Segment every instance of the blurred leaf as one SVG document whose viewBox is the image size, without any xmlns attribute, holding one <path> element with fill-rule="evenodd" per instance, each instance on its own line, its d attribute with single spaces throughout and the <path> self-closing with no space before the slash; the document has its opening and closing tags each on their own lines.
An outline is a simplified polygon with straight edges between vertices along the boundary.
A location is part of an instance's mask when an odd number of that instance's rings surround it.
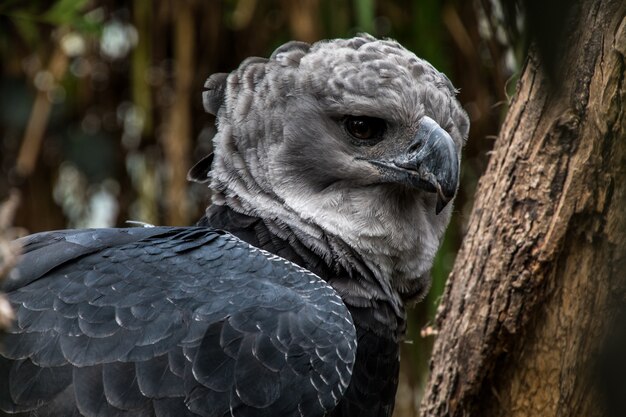
<svg viewBox="0 0 626 417">
<path fill-rule="evenodd" d="M 51 21 L 57 21 L 63 23 L 68 23 L 73 20 L 77 13 L 81 12 L 88 0 L 58 0 L 47 12 L 42 15 L 42 19 L 47 19 Z"/>
<path fill-rule="evenodd" d="M 357 23 L 359 30 L 367 32 L 372 33 L 374 29 L 374 0 L 354 0 L 354 6 L 356 11 Z"/>
<path fill-rule="evenodd" d="M 87 14 L 84 9 L 90 0 L 59 0 L 55 2 L 46 10 L 41 8 L 42 2 L 33 0 L 25 1 L 7 0 L 0 5 L 0 16 L 4 16 L 9 19 L 12 23 L 19 35 L 27 44 L 32 45 L 38 44 L 41 29 L 37 25 L 44 24 L 48 24 L 56 27 L 61 26 L 66 26 L 79 32 L 92 33 L 98 32 L 100 28 L 100 24 Z M 11 28 L 4 25 L 0 25 L 0 36 L 5 32 L 11 33 Z"/>
<path fill-rule="evenodd" d="M 329 38 L 346 36 L 350 27 L 351 11 L 348 2 L 337 2 L 334 0 L 326 0 L 321 3 L 320 12 L 320 17 L 323 24 L 324 30 Z"/>
<path fill-rule="evenodd" d="M 8 10 L 17 4 L 24 4 L 23 0 L 4 0 L 0 5 L 0 14 L 4 14 L 5 11 Z"/>
<path fill-rule="evenodd" d="M 94 21 L 84 14 L 84 8 L 89 0 L 59 0 L 46 12 L 39 17 L 44 22 L 59 26 L 68 26 L 78 31 L 91 32 L 97 31 L 99 27 L 98 23 Z"/>
<path fill-rule="evenodd" d="M 435 68 L 448 74 L 448 65 L 449 54 L 445 47 L 443 36 L 443 20 L 441 11 L 442 3 L 438 0 L 414 0 L 414 21 L 412 26 L 413 38 L 417 55 L 431 63 Z"/>
<path fill-rule="evenodd" d="M 27 16 L 15 15 L 14 16 L 13 22 L 17 31 L 22 39 L 23 38 L 25 42 L 32 45 L 36 44 L 39 40 L 39 30 L 36 22 L 32 20 Z"/>
<path fill-rule="evenodd" d="M 458 216 L 454 216 L 445 234 L 440 248 L 435 258 L 431 272 L 432 281 L 430 290 L 425 301 L 427 308 L 429 321 L 434 319 L 439 301 L 444 291 L 446 282 L 452 268 L 456 254 L 457 246 L 454 241 L 454 234 L 457 233 L 459 227 Z"/>
</svg>

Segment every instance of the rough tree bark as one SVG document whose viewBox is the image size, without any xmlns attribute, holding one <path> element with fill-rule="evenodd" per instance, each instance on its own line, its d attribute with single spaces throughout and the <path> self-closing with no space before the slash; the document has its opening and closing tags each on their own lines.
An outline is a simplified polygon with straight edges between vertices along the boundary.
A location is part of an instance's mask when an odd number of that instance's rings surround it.
<svg viewBox="0 0 626 417">
<path fill-rule="evenodd" d="M 566 38 L 560 90 L 550 89 L 542 68 L 531 53 L 521 74 L 518 89 L 496 143 L 487 171 L 480 181 L 468 230 L 441 303 L 436 323 L 439 332 L 432 357 L 430 378 L 421 409 L 421 416 L 455 417 L 530 416 L 546 417 L 603 415 L 587 379 L 600 336 L 609 320 L 608 304 L 621 287 L 626 269 L 626 83 L 626 4 L 621 0 L 581 0 Z"/>
</svg>

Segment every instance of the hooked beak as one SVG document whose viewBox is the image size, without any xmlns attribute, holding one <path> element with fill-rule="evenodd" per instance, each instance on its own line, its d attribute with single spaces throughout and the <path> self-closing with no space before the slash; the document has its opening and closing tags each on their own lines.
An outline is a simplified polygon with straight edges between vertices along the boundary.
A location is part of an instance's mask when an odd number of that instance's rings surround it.
<svg viewBox="0 0 626 417">
<path fill-rule="evenodd" d="M 436 214 L 439 214 L 454 197 L 458 186 L 459 176 L 459 159 L 454 142 L 450 135 L 431 118 L 424 116 L 414 137 L 406 152 L 388 161 L 369 161 L 383 170 L 389 181 L 396 182 L 437 194 Z"/>
</svg>

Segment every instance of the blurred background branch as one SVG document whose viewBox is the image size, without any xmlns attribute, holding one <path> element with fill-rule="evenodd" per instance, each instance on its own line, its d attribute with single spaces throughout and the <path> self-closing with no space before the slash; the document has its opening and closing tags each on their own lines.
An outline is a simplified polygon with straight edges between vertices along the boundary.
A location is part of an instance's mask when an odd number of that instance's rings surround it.
<svg viewBox="0 0 626 417">
<path fill-rule="evenodd" d="M 67 70 L 68 62 L 68 58 L 58 45 L 53 50 L 47 69 L 41 73 L 38 89 L 26 128 L 16 163 L 16 173 L 21 177 L 27 177 L 33 172 L 40 150 L 45 130 L 48 124 L 52 102 L 48 96 L 54 85 L 60 80 Z"/>
<path fill-rule="evenodd" d="M 8 198 L 0 203 L 0 284 L 6 277 L 10 271 L 16 264 L 19 258 L 20 247 L 12 240 L 19 236 L 19 231 L 15 228 L 11 226 L 20 201 L 19 192 L 16 190 L 11 190 Z M 14 317 L 13 312 L 9 303 L 0 291 L 0 332 L 8 328 Z"/>
<path fill-rule="evenodd" d="M 193 224 L 211 199 L 205 186 L 185 182 L 187 167 L 211 151 L 211 139 L 215 131 L 213 117 L 204 113 L 200 100 L 204 82 L 211 73 L 231 71 L 247 56 L 268 56 L 279 45 L 291 39 L 312 42 L 322 38 L 348 37 L 365 30 L 379 37 L 392 37 L 445 72 L 460 90 L 459 96 L 471 119 L 472 129 L 464 153 L 461 186 L 452 223 L 432 271 L 433 286 L 428 298 L 411 313 L 408 340 L 404 347 L 401 380 L 396 415 L 415 416 L 426 376 L 432 336 L 420 337 L 420 330 L 431 322 L 466 226 L 476 182 L 483 171 L 515 83 L 524 50 L 524 19 L 517 2 L 503 6 L 496 0 L 299 0 L 149 1 L 137 0 L 3 0 L 0 9 L 0 201 L 8 197 L 10 189 L 18 189 L 23 197 L 13 223 L 32 232 L 70 227 L 124 226 L 126 220 L 175 225 Z"/>
<path fill-rule="evenodd" d="M 171 225 L 187 225 L 190 221 L 187 202 L 187 172 L 190 167 L 189 159 L 191 146 L 191 119 L 192 87 L 195 62 L 194 57 L 194 34 L 195 30 L 194 11 L 194 2 L 190 0 L 178 1 L 172 0 L 170 7 L 178 9 L 174 15 L 174 72 L 173 101 L 167 120 L 166 131 L 163 142 L 167 169 L 166 218 L 167 223 Z"/>
</svg>

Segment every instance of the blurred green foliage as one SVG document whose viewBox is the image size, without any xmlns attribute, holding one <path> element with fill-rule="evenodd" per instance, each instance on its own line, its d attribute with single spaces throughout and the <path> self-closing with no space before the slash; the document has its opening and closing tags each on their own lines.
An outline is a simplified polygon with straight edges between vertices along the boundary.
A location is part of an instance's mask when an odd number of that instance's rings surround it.
<svg viewBox="0 0 626 417">
<path fill-rule="evenodd" d="M 165 224 L 175 202 L 170 200 L 173 167 L 186 169 L 210 150 L 214 129 L 212 117 L 205 114 L 201 105 L 202 85 L 210 73 L 233 70 L 247 55 L 268 56 L 275 47 L 292 38 L 311 42 L 322 38 L 347 37 L 363 30 L 379 37 L 393 37 L 444 72 L 460 90 L 459 97 L 472 120 L 472 130 L 464 154 L 461 184 L 452 223 L 432 270 L 433 283 L 429 296 L 412 312 L 404 360 L 401 392 L 412 392 L 407 398 L 398 398 L 398 415 L 413 415 L 425 376 L 432 338 L 420 338 L 420 330 L 432 321 L 471 209 L 473 190 L 481 173 L 506 106 L 520 58 L 520 42 L 506 34 L 519 32 L 520 28 L 509 28 L 497 2 L 450 0 L 305 0 L 151 1 L 79 0 L 2 0 L 0 10 L 0 200 L 12 187 L 21 190 L 24 198 L 16 223 L 32 232 L 65 227 L 123 225 L 126 219 Z M 183 191 L 191 203 L 183 221 L 189 224 L 199 217 L 209 198 L 206 188 L 196 184 Z M 33 172 L 20 173 L 15 162 L 34 153 L 37 163 Z M 182 88 L 181 59 L 192 59 L 191 82 L 187 89 Z M 191 151 L 178 156 L 165 150 L 175 148 L 177 141 L 188 141 Z M 30 124 L 44 123 L 41 137 L 30 135 L 34 148 L 27 139 Z M 171 132 L 171 120 L 183 120 L 184 130 Z M 175 40 L 187 30 L 193 30 L 184 46 Z M 38 102 L 49 109 L 49 114 L 35 111 Z"/>
<path fill-rule="evenodd" d="M 50 3 L 45 1 L 29 0 L 4 0 L 0 5 L 0 19 L 4 20 L 0 26 L 0 43 L 2 49 L 7 48 L 15 41 L 13 32 L 9 29 L 12 25 L 26 43 L 31 47 L 36 48 L 37 44 L 41 42 L 40 36 L 42 35 L 39 25 L 44 24 L 67 27 L 69 29 L 87 33 L 96 33 L 102 28 L 96 15 L 85 14 L 84 11 L 90 0 L 60 0 Z"/>
<path fill-rule="evenodd" d="M 374 0 L 354 0 L 354 5 L 356 13 L 356 21 L 358 26 L 360 30 L 367 32 L 373 32 L 374 28 L 374 16 L 375 18 Z"/>
</svg>

